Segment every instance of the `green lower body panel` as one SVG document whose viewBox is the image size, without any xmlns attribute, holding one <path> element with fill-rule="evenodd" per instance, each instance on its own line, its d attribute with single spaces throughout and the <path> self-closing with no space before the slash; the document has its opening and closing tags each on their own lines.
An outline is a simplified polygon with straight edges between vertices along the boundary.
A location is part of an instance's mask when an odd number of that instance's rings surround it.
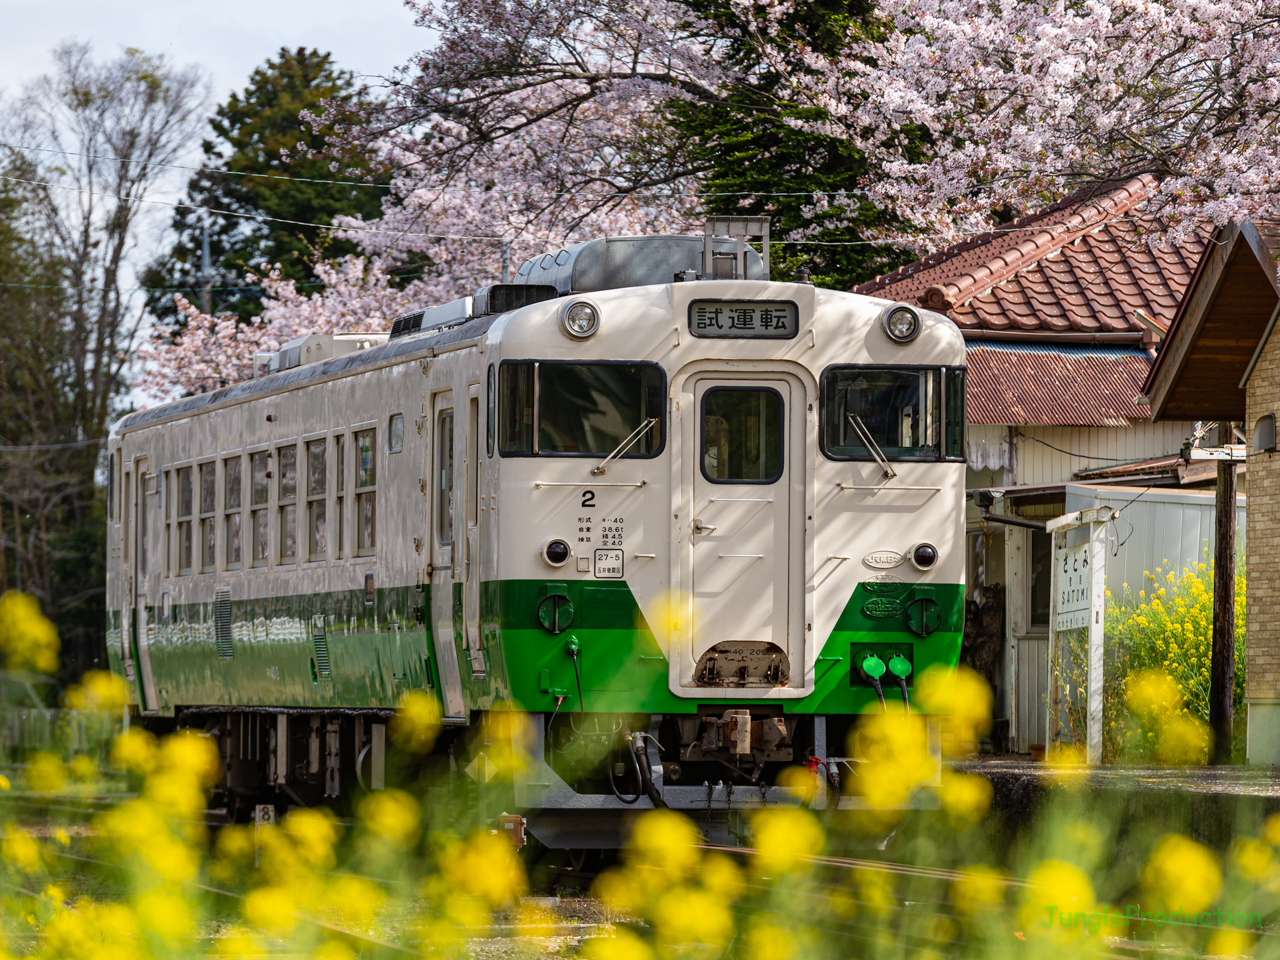
<svg viewBox="0 0 1280 960">
<path fill-rule="evenodd" d="M 183 706 L 393 708 L 406 690 L 440 688 L 439 667 L 429 632 L 431 603 L 425 587 L 405 586 L 376 590 L 374 604 L 366 604 L 363 590 L 232 602 L 220 634 L 214 603 L 174 605 L 166 622 L 149 608 L 146 643 L 161 713 Z M 453 637 L 467 710 L 483 710 L 505 701 L 531 711 L 576 710 L 610 713 L 695 713 L 701 702 L 695 697 L 677 697 L 669 690 L 669 665 L 626 582 L 507 580 L 481 584 L 479 629 L 485 670 L 468 669 L 461 584 L 452 585 Z M 956 665 L 960 652 L 963 623 L 963 587 L 959 585 L 859 584 L 817 655 L 814 692 L 800 700 L 766 701 L 748 694 L 716 704 L 778 702 L 788 714 L 854 714 L 876 703 L 875 691 L 861 679 L 856 661 L 868 653 L 904 655 L 912 664 L 912 678 L 934 664 Z M 108 612 L 111 668 L 123 675 L 121 612 Z M 885 698 L 902 699 L 893 677 L 885 676 Z M 141 703 L 141 670 L 134 670 L 134 701 Z M 417 622 L 421 610 L 429 626 Z"/>
</svg>

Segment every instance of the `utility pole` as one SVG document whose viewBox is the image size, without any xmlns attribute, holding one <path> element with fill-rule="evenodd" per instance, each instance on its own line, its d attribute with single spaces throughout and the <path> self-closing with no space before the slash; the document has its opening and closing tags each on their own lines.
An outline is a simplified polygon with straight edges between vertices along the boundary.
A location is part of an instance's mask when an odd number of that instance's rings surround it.
<svg viewBox="0 0 1280 960">
<path fill-rule="evenodd" d="M 202 229 L 201 268 L 201 308 L 203 313 L 207 315 L 211 313 L 212 305 L 211 269 L 208 227 L 206 223 Z"/>
<path fill-rule="evenodd" d="M 1215 764 L 1230 764 L 1232 750 L 1235 671 L 1235 615 L 1236 465 L 1234 459 L 1218 459 L 1217 470 L 1213 611 L 1210 690 L 1210 724 L 1214 738 L 1211 762 Z M 1219 446 L 1224 448 L 1233 443 L 1232 424 L 1222 421 L 1219 425 Z"/>
<path fill-rule="evenodd" d="M 510 275 L 510 240 L 503 240 L 501 246 L 501 283 L 508 283 Z"/>
</svg>

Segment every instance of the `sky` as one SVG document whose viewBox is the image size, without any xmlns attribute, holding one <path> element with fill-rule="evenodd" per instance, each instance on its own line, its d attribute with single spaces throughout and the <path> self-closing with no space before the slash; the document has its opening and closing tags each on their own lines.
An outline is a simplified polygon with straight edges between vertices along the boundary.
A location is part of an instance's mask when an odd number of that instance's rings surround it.
<svg viewBox="0 0 1280 960">
<path fill-rule="evenodd" d="M 251 71 L 282 46 L 305 46 L 333 52 L 339 66 L 370 76 L 387 75 L 413 53 L 431 44 L 431 33 L 413 25 L 414 14 L 399 0 L 220 0 L 198 3 L 185 0 L 5 0 L 5 29 L 0 32 L 0 88 L 10 95 L 49 68 L 49 51 L 63 39 L 92 42 L 96 55 L 106 60 L 130 45 L 154 54 L 166 54 L 175 64 L 199 64 L 210 77 L 214 101 L 223 101 L 232 90 L 242 89 Z"/>
</svg>

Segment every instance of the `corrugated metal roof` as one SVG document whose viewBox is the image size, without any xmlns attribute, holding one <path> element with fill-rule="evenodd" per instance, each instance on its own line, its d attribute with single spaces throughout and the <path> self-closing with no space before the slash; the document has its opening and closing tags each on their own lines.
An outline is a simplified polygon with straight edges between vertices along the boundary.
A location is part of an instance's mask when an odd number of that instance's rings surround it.
<svg viewBox="0 0 1280 960">
<path fill-rule="evenodd" d="M 977 236 L 858 287 L 852 292 L 920 303 L 950 316 L 969 337 L 1000 334 L 1069 340 L 1092 336 L 1143 338 L 1151 346 L 1156 338 L 1134 319 L 1139 309 L 1167 328 L 1173 321 L 1196 266 L 1208 247 L 1208 230 L 1178 247 L 1153 250 L 1141 237 L 1154 224 L 1143 212 L 1152 181 L 1139 177 L 1096 197 L 1072 197 L 1001 228 Z"/>
<path fill-rule="evenodd" d="M 968 422 L 990 424 L 1129 427 L 1133 422 L 1149 419 L 1149 409 L 1135 404 L 1151 362 L 1145 351 L 1138 349 L 969 342 L 967 354 L 968 378 Z"/>
</svg>

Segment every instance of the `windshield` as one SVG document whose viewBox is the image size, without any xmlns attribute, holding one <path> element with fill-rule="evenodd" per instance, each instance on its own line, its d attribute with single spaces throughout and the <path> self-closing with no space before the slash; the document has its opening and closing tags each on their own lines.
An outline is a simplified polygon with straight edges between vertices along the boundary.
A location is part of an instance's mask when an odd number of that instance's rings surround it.
<svg viewBox="0 0 1280 960">
<path fill-rule="evenodd" d="M 662 445 L 663 372 L 654 364 L 633 363 L 504 362 L 499 371 L 499 450 L 505 455 L 576 455 L 605 456 L 613 452 L 650 417 L 659 421 L 634 440 L 623 457 L 653 456 Z"/>
<path fill-rule="evenodd" d="M 951 368 L 911 368 L 837 367 L 824 372 L 822 387 L 823 448 L 828 457 L 839 459 L 873 459 L 876 451 L 889 460 L 964 458 L 964 369 Z M 868 441 L 878 448 L 874 453 Z"/>
</svg>

